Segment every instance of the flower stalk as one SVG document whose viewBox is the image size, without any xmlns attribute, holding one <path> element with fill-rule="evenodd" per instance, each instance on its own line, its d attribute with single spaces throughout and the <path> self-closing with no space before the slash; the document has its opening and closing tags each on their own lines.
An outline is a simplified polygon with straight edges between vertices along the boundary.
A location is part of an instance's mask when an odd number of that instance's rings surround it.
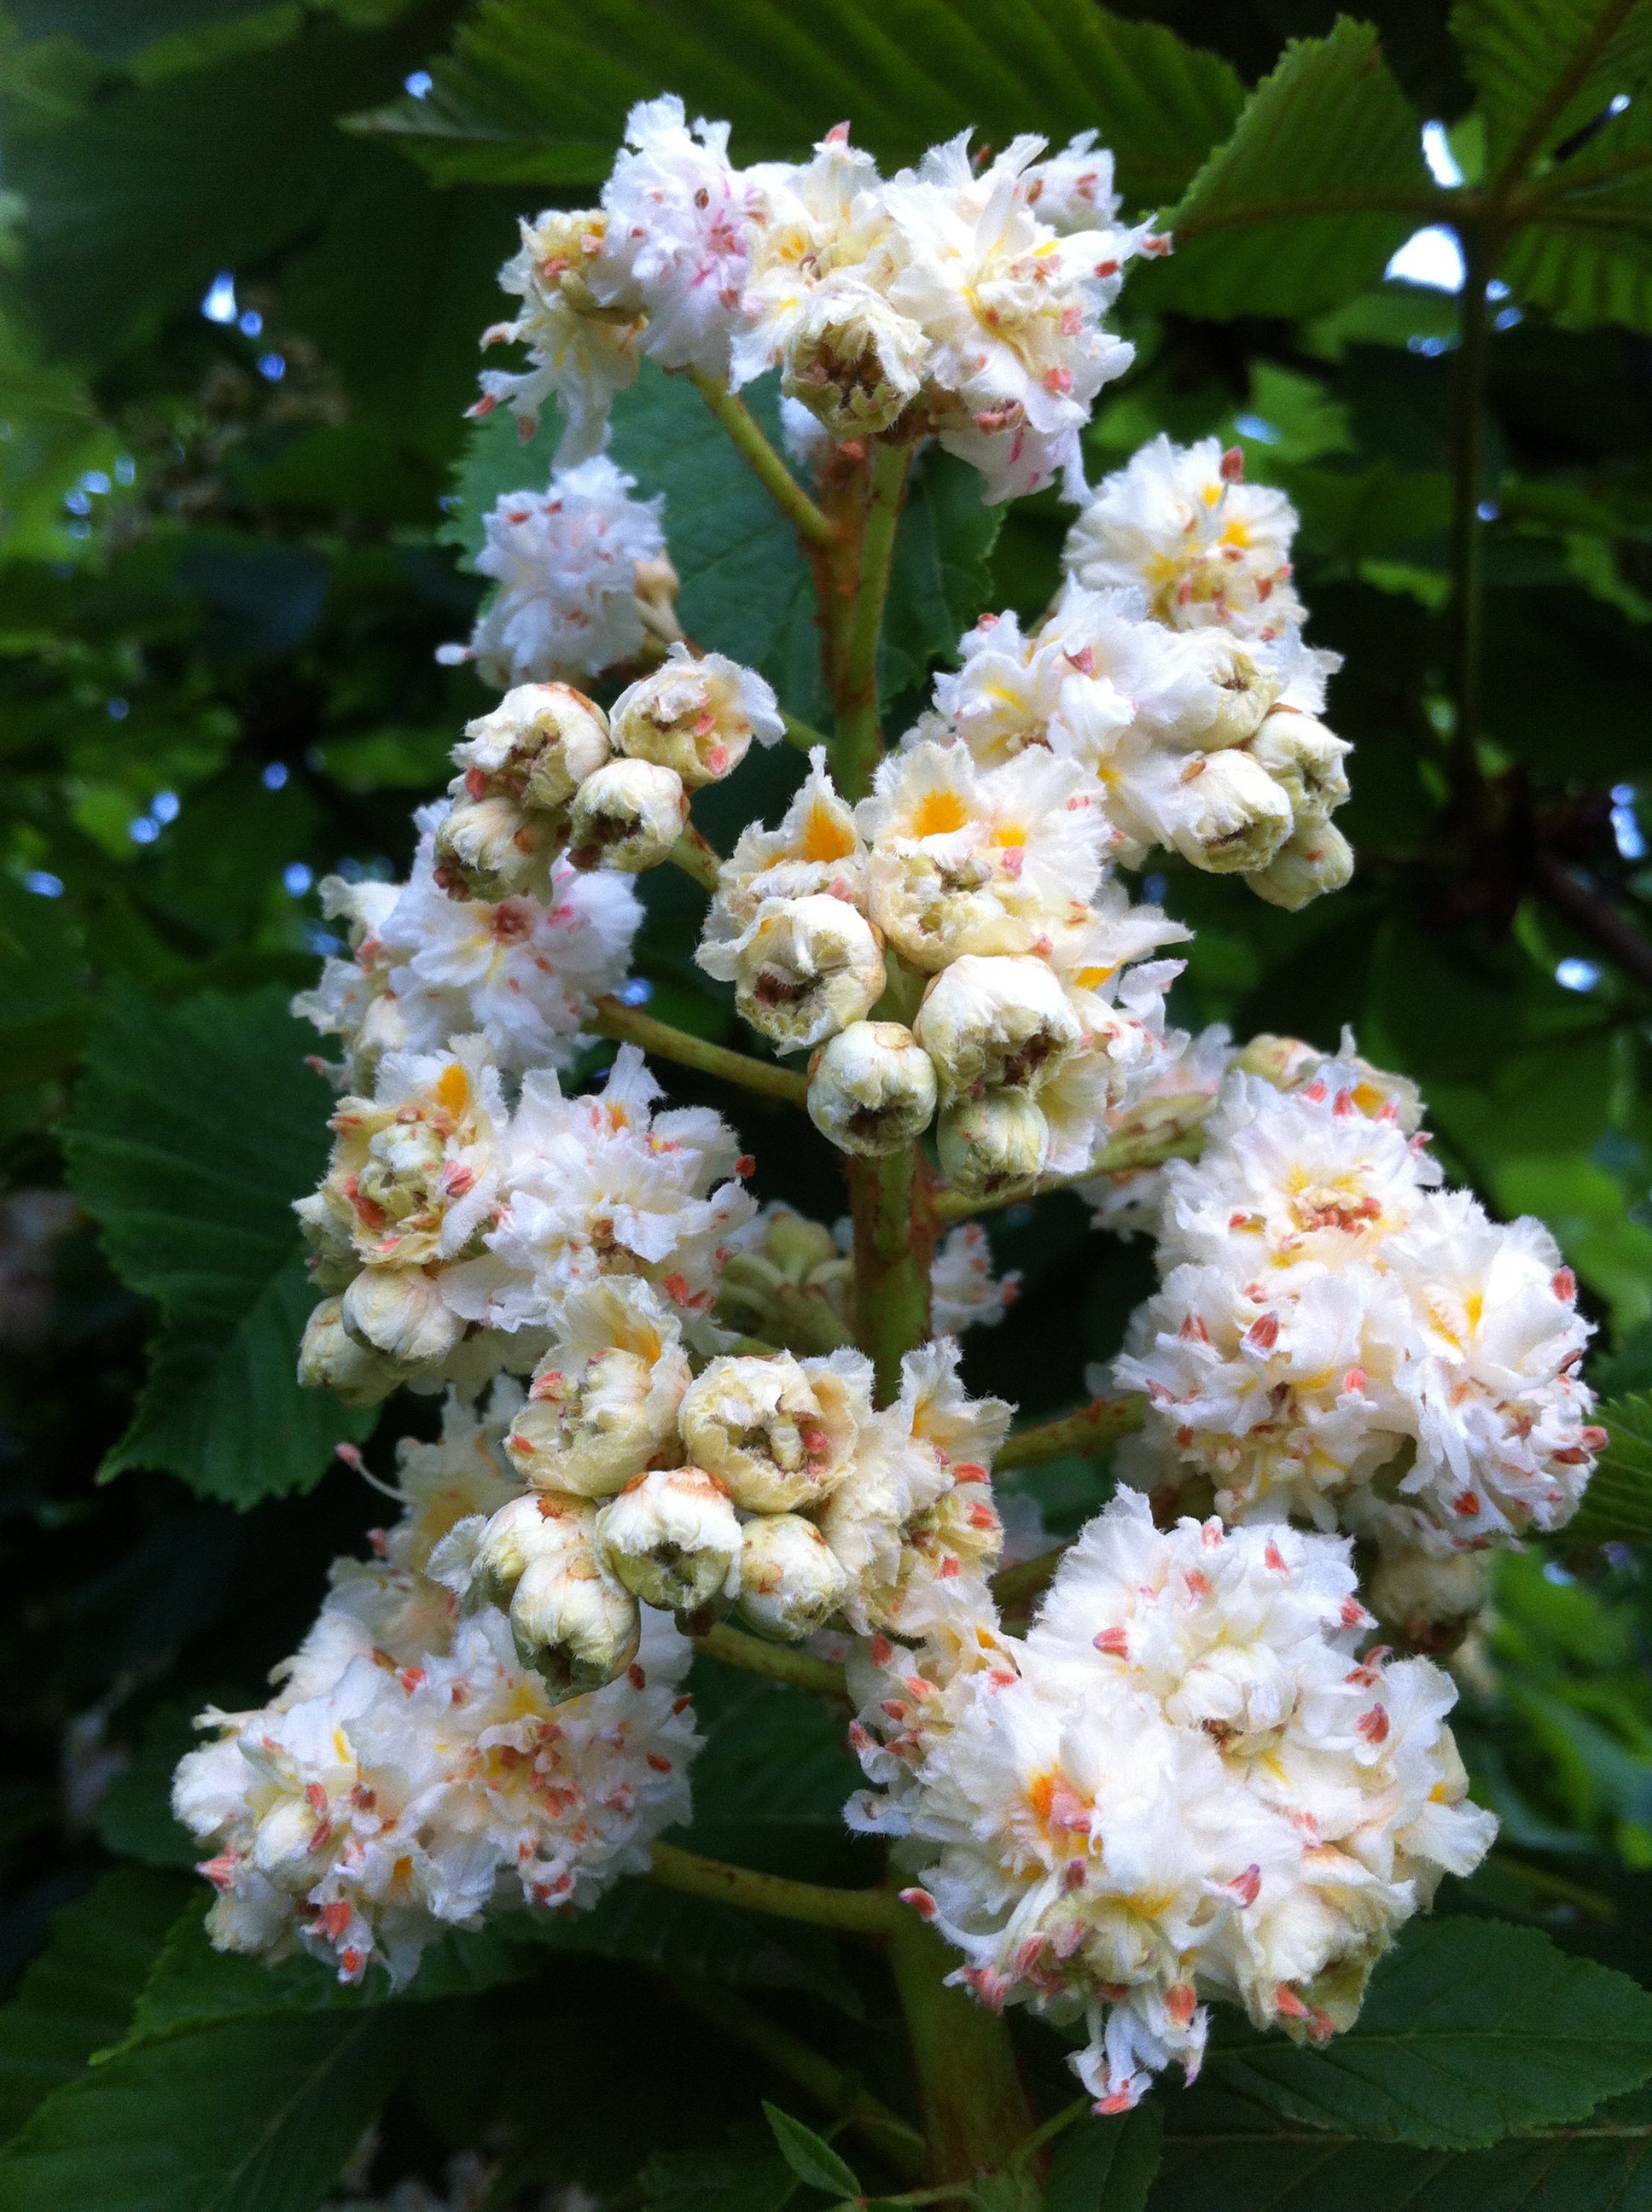
<svg viewBox="0 0 1652 2212">
<path fill-rule="evenodd" d="M 806 543 L 823 550 L 834 544 L 837 537 L 832 523 L 797 482 L 744 402 L 717 380 L 692 367 L 686 372 L 692 384 L 754 473 Z"/>
<path fill-rule="evenodd" d="M 878 653 L 899 523 L 912 461 L 913 447 L 877 440 L 872 446 L 853 594 L 848 605 L 837 667 L 833 768 L 839 786 L 852 800 L 864 796 L 882 750 L 877 684 Z"/>
<path fill-rule="evenodd" d="M 609 996 L 597 1000 L 597 1018 L 592 1025 L 600 1036 L 637 1045 L 647 1053 L 733 1084 L 741 1089 L 801 1108 L 806 1103 L 807 1079 L 801 1074 L 692 1036 Z"/>
<path fill-rule="evenodd" d="M 714 1860 L 662 1841 L 652 1846 L 652 1878 L 661 1887 L 762 1913 L 859 1935 L 882 1937 L 889 1936 L 902 1915 L 896 1899 L 886 1889 L 849 1890 L 774 1875 Z"/>
<path fill-rule="evenodd" d="M 724 1665 L 845 1702 L 848 1695 L 842 1668 L 817 1658 L 793 1645 L 772 1644 L 720 1621 L 693 1638 L 699 1650 Z"/>
</svg>

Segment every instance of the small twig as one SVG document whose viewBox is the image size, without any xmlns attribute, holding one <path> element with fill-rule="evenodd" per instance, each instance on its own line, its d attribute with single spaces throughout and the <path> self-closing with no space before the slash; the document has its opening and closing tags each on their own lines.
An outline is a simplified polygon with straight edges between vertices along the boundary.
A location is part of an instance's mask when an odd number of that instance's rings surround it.
<svg viewBox="0 0 1652 2212">
<path fill-rule="evenodd" d="M 823 549 L 835 544 L 837 536 L 831 522 L 797 482 L 744 403 L 714 379 L 691 367 L 687 372 L 690 381 L 776 504 L 805 540 Z"/>
<path fill-rule="evenodd" d="M 802 1109 L 806 1104 L 807 1084 L 805 1075 L 699 1038 L 658 1020 L 610 995 L 596 1000 L 597 1014 L 590 1027 L 604 1036 L 639 1045 L 647 1052 L 750 1091 Z"/>
<path fill-rule="evenodd" d="M 829 746 L 829 740 L 824 734 L 805 722 L 781 709 L 781 718 L 785 726 L 786 742 L 805 754 L 817 748 Z"/>
<path fill-rule="evenodd" d="M 671 863 L 689 876 L 710 895 L 717 890 L 719 879 L 720 856 L 704 836 L 690 823 L 684 828 L 668 856 Z"/>
<path fill-rule="evenodd" d="M 1090 1167 L 1078 1174 L 1017 1186 L 983 1199 L 973 1199 L 947 1188 L 934 1193 L 931 1201 L 937 1224 L 944 1226 L 981 1213 L 1024 1203 L 1056 1190 L 1083 1188 L 1106 1177 L 1161 1165 L 1170 1159 L 1198 1158 L 1205 1141 L 1203 1124 L 1214 1107 L 1214 1097 L 1197 1093 L 1155 1103 L 1154 1127 L 1138 1132 L 1123 1130 L 1097 1152 Z"/>
<path fill-rule="evenodd" d="M 843 1668 L 789 1645 L 774 1644 L 719 1622 L 693 1638 L 697 1648 L 725 1665 L 846 1702 L 849 1701 Z"/>
<path fill-rule="evenodd" d="M 868 1936 L 888 1936 L 902 1910 L 893 1891 L 882 1888 L 852 1890 L 806 1882 L 729 1864 L 661 1842 L 653 1845 L 652 1878 L 659 1886 L 687 1894 L 731 1904 L 757 1912 Z"/>
<path fill-rule="evenodd" d="M 877 658 L 899 522 L 914 447 L 874 439 L 853 601 L 849 608 L 836 692 L 833 768 L 837 784 L 852 800 L 864 795 L 881 751 L 877 678 Z"/>
<path fill-rule="evenodd" d="M 1532 874 L 1545 896 L 1582 934 L 1588 937 L 1618 965 L 1648 990 L 1652 990 L 1652 944 L 1637 932 L 1605 896 L 1588 886 L 1564 861 L 1540 847 L 1533 855 Z"/>
<path fill-rule="evenodd" d="M 1065 1547 L 1060 1547 L 1005 1569 L 992 1577 L 990 1585 L 995 1603 L 1001 1612 L 1009 1612 L 1032 1601 L 1052 1582 L 1065 1553 Z"/>
<path fill-rule="evenodd" d="M 1011 1435 L 993 1457 L 993 1473 L 1039 1464 L 1059 1457 L 1095 1455 L 1142 1425 L 1147 1402 L 1143 1395 L 1134 1395 L 1116 1400 L 1099 1399 L 1070 1414 L 1023 1429 Z"/>
</svg>

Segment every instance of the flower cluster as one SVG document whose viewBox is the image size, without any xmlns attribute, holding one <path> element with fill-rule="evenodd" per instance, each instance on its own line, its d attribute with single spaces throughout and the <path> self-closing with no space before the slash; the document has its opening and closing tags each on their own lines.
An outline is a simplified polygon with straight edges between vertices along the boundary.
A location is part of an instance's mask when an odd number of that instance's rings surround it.
<svg viewBox="0 0 1652 2212">
<path fill-rule="evenodd" d="M 880 765 L 872 793 L 853 810 L 836 793 L 821 750 L 778 829 L 747 828 L 725 864 L 697 958 L 710 974 L 734 982 L 739 1012 L 782 1053 L 811 1048 L 809 1109 L 817 1128 L 844 1152 L 874 1157 L 910 1146 L 937 1115 L 940 1163 L 951 1182 L 973 1195 L 1089 1165 L 1108 1109 L 1134 1096 L 1164 1061 L 1163 993 L 1178 968 L 1141 957 L 1188 933 L 1153 907 L 1133 907 L 1104 863 L 1108 828 L 1078 766 L 1037 749 L 983 769 L 963 743 L 919 738 Z M 873 1018 L 885 994 L 914 1009 L 910 1023 Z"/>
<path fill-rule="evenodd" d="M 1429 1901 L 1443 1873 L 1470 1873 L 1495 1835 L 1494 1819 L 1465 1801 L 1467 1778 L 1446 1726 L 1455 1688 L 1429 1660 L 1355 1655 L 1372 1620 L 1358 1601 L 1345 1539 L 1187 1519 L 1161 1532 L 1140 1495 L 1123 1491 L 1065 1557 L 1047 1601 L 1023 1640 L 960 1607 L 916 1649 L 874 1639 L 853 1664 L 863 1710 L 853 1733 L 867 1777 L 879 1790 L 851 1802 L 852 1825 L 897 1837 L 921 1884 L 904 1894 L 965 1957 L 954 1978 L 994 2009 L 1013 2002 L 1085 2027 L 1085 2044 L 1070 2062 L 1102 2112 L 1127 2111 L 1172 2060 L 1197 2071 L 1212 1999 L 1238 2002 L 1254 2023 L 1318 2043 L 1353 2019 L 1370 1968 L 1401 1923 Z"/>
<path fill-rule="evenodd" d="M 1200 1163 L 1170 1163 L 1157 1255 L 1163 1287 L 1136 1315 L 1115 1379 L 1150 1395 L 1146 1427 L 1120 1455 L 1124 1479 L 1238 1522 L 1297 1520 L 1373 1537 L 1390 1553 L 1416 1546 L 1435 1557 L 1515 1541 L 1528 1529 L 1552 1530 L 1575 1511 L 1604 1434 L 1588 1422 L 1594 1398 L 1577 1374 L 1590 1328 L 1576 1310 L 1576 1285 L 1546 1229 L 1532 1218 L 1495 1224 L 1467 1193 L 1444 1191 L 1420 1130 L 1415 1092 L 1349 1057 L 1321 1063 L 1308 1048 L 1274 1039 L 1257 1056 L 1273 1062 L 1273 1081 L 1236 1063 L 1225 1080 Z"/>
<path fill-rule="evenodd" d="M 531 366 L 524 373 L 483 372 L 479 416 L 507 403 L 530 436 L 546 399 L 555 396 L 567 424 L 558 459 L 573 463 L 600 449 L 613 397 L 633 381 L 645 355 L 667 369 L 688 369 L 735 389 L 778 367 L 786 398 L 835 439 L 931 434 L 980 471 L 988 501 L 1036 490 L 1060 473 L 1082 484 L 1078 437 L 1101 386 L 1130 365 L 1133 349 L 1102 327 L 1131 258 L 1169 250 L 1148 224 L 1120 225 L 1111 157 L 1087 134 L 1053 157 L 1038 137 L 1019 137 L 990 163 L 971 159 L 966 132 L 888 181 L 839 125 L 805 162 L 731 166 L 726 123 L 687 122 L 682 100 L 671 94 L 636 105 L 598 210 L 546 212 L 522 226 L 520 251 L 501 271 L 501 287 L 521 301 L 520 312 L 483 338 L 524 344 Z"/>
<path fill-rule="evenodd" d="M 521 684 L 589 679 L 641 659 L 651 639 L 667 646 L 679 636 L 672 611 L 679 582 L 667 556 L 660 519 L 663 495 L 646 501 L 634 498 L 635 482 L 601 454 L 554 472 L 544 493 L 521 490 L 503 495 L 483 520 L 484 544 L 474 566 L 498 584 L 466 644 L 444 646 L 435 656 L 444 665 L 473 662 L 483 681 L 502 690 Z"/>
<path fill-rule="evenodd" d="M 923 1626 L 937 1589 L 968 1588 L 980 1598 L 1003 1540 L 988 1483 L 989 1460 L 1006 1432 L 1010 1409 L 997 1401 L 970 1401 L 958 1384 L 957 1346 L 944 1341 L 907 1355 L 896 1403 L 874 1412 L 871 1361 L 849 1348 L 815 1356 L 717 1354 L 695 1373 L 674 1315 L 648 1284 L 611 1277 L 567 1297 L 555 1338 L 505 1438 L 504 1450 L 530 1489 L 497 1509 L 459 1522 L 430 1571 L 466 1603 L 507 1611 L 519 1656 L 564 1695 L 610 1679 L 631 1660 L 647 1607 L 703 1622 L 732 1604 L 747 1625 L 769 1638 L 797 1641 L 840 1615 L 857 1629 Z"/>
<path fill-rule="evenodd" d="M 517 1492 L 500 1439 L 521 1394 L 504 1382 L 483 1417 L 449 1401 L 439 1443 L 401 1447 L 399 1488 L 404 1510 L 392 1529 L 374 1533 L 373 1559 L 336 1561 L 320 1614 L 296 1654 L 275 1671 L 277 1694 L 255 1712 L 203 1714 L 216 1739 L 181 1760 L 173 1790 L 175 1814 L 214 1854 L 201 1868 L 218 1893 L 207 1924 L 217 1948 L 282 1956 L 300 1947 L 356 1982 L 375 1956 L 400 1984 L 446 1925 L 476 1926 L 489 1911 L 509 1905 L 588 1908 L 621 1873 L 646 1871 L 651 1839 L 689 1814 L 688 1771 L 698 1742 L 681 1684 L 690 1646 L 656 1615 L 627 1668 L 604 1688 L 560 1705 L 517 1656 L 506 1618 L 485 1607 L 467 1619 L 430 1572 L 432 1556 L 465 1516 L 497 1510 Z"/>
<path fill-rule="evenodd" d="M 513 1109 L 507 1109 L 500 1074 L 481 1036 L 465 1036 L 440 1054 L 386 1054 L 370 1097 L 345 1096 L 331 1119 L 336 1138 L 329 1171 L 318 1192 L 296 1206 L 325 1298 L 309 1319 L 300 1358 L 302 1380 L 331 1386 L 350 1403 L 374 1404 L 402 1382 L 428 1389 L 450 1382 L 471 1393 L 495 1372 L 531 1369 L 574 1288 L 611 1275 L 638 1279 L 656 1288 L 702 1343 L 719 1340 L 710 1317 L 726 1236 L 752 1215 L 733 1135 L 709 1109 L 652 1111 L 660 1092 L 635 1047 L 623 1047 L 601 1093 L 566 1099 L 552 1069 L 527 1073 Z"/>
<path fill-rule="evenodd" d="M 1306 647 L 1300 634 L 1304 611 L 1278 573 L 1297 518 L 1280 492 L 1245 487 L 1238 449 L 1223 454 L 1216 441 L 1179 450 L 1161 436 L 1104 484 L 1068 538 L 1066 587 L 1043 621 L 1026 635 L 1014 614 L 987 615 L 961 642 L 962 668 L 936 683 L 937 727 L 960 738 L 987 769 L 1039 747 L 1076 767 L 1106 829 L 1101 850 L 1110 859 L 1138 866 L 1154 848 L 1169 849 L 1207 872 L 1236 873 L 1268 902 L 1294 909 L 1349 879 L 1352 854 L 1330 817 L 1349 793 L 1344 761 L 1350 748 L 1318 719 L 1338 657 Z M 1200 549 L 1222 515 L 1237 568 Z M 1261 556 L 1274 567 L 1260 577 L 1243 563 Z"/>
</svg>

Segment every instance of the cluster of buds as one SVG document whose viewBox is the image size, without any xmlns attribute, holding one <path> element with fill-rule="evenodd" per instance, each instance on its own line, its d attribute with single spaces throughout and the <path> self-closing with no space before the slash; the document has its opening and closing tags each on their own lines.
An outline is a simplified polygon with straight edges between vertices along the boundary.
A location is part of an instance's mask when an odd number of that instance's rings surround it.
<svg viewBox="0 0 1652 2212">
<path fill-rule="evenodd" d="M 1078 1173 L 1089 1164 L 1107 1114 L 1150 1081 L 1164 1061 L 1163 992 L 1177 969 L 1140 957 L 1187 933 L 1153 908 L 1134 907 L 1106 874 L 1106 823 L 1076 766 L 1037 750 L 982 769 L 963 744 L 919 738 L 881 764 L 871 795 L 853 810 L 836 794 L 821 750 L 778 829 L 747 828 L 724 865 L 697 957 L 708 972 L 734 983 L 740 1012 L 783 1054 L 811 1048 L 809 1112 L 820 1132 L 848 1153 L 875 1158 L 909 1146 L 935 1119 L 942 1166 L 957 1188 L 978 1196 L 1052 1172 Z"/>
<path fill-rule="evenodd" d="M 521 343 L 531 364 L 525 373 L 483 372 L 477 416 L 507 403 L 529 435 L 547 398 L 558 400 L 566 422 L 559 459 L 571 463 L 600 449 L 613 397 L 634 380 L 643 356 L 738 387 L 779 367 L 787 407 L 827 441 L 931 434 L 980 471 L 988 501 L 1036 490 L 1062 472 L 1082 483 L 1078 437 L 1101 386 L 1128 368 L 1134 349 L 1102 328 L 1131 258 L 1169 251 L 1148 224 L 1120 225 L 1111 157 L 1087 134 L 1053 157 L 1039 137 L 1020 137 L 985 166 L 970 157 L 966 132 L 888 181 L 839 125 L 805 162 L 731 167 L 726 123 L 687 122 L 682 100 L 670 94 L 635 106 L 598 210 L 546 212 L 521 226 L 521 250 L 501 271 L 501 286 L 523 303 L 516 317 L 486 331 L 483 343 Z"/>
<path fill-rule="evenodd" d="M 1150 1397 L 1145 1428 L 1121 1449 L 1121 1475 L 1140 1488 L 1238 1523 L 1294 1518 L 1374 1540 L 1386 1563 L 1379 1609 L 1397 1626 L 1466 1618 L 1472 1575 L 1431 1576 L 1419 1562 L 1515 1543 L 1527 1530 L 1556 1530 L 1576 1511 L 1605 1434 L 1589 1423 L 1594 1397 L 1578 1373 L 1590 1328 L 1576 1310 L 1576 1283 L 1547 1231 L 1534 1218 L 1493 1224 L 1469 1194 L 1440 1189 L 1413 1087 L 1351 1056 L 1329 1060 L 1288 1039 L 1262 1039 L 1236 1060 L 1224 1081 L 1200 1163 L 1168 1164 L 1157 1255 L 1163 1287 L 1136 1315 L 1114 1378 Z"/>
<path fill-rule="evenodd" d="M 178 1818 L 213 1854 L 200 1868 L 217 1893 L 206 1926 L 217 1948 L 282 1957 L 301 1948 L 355 1983 L 376 1958 L 400 1985 L 443 1929 L 511 1906 L 587 1910 L 623 1872 L 646 1872 L 652 1838 L 689 1815 L 689 1770 L 699 1741 L 681 1684 L 691 1649 L 665 1618 L 653 1616 L 625 1670 L 588 1696 L 560 1703 L 517 1657 L 505 1619 L 485 1607 L 465 1618 L 430 1568 L 456 1523 L 506 1509 L 519 1488 L 501 1451 L 501 1432 L 521 1402 L 519 1387 L 501 1382 L 483 1416 L 449 1401 L 439 1443 L 401 1447 L 397 1525 L 373 1532 L 374 1558 L 335 1561 L 321 1613 L 296 1654 L 274 1671 L 277 1693 L 257 1711 L 202 1715 L 215 1740 L 179 1763 L 172 1801 Z"/>
<path fill-rule="evenodd" d="M 1469 1874 L 1493 1840 L 1496 1820 L 1466 1800 L 1467 1778 L 1444 1719 L 1456 1692 L 1430 1661 L 1356 1654 L 1373 1620 L 1358 1601 L 1347 1541 L 1282 1528 L 1226 1529 L 1215 1519 L 1156 1529 L 1145 1498 L 1124 1491 L 1066 1554 L 1046 1601 L 1023 1640 L 1005 1635 L 993 1614 L 959 1605 L 914 1649 L 874 1638 L 851 1662 L 863 1709 L 851 1735 L 877 1793 L 851 1802 L 852 1826 L 910 1839 L 896 1847 L 919 1879 L 903 1895 L 964 1957 L 953 1978 L 994 2010 L 1015 2002 L 1087 2030 L 1070 2063 L 1102 2114 L 1127 2111 L 1168 2063 L 1197 2072 L 1212 2000 L 1241 2003 L 1254 2023 L 1318 2044 L 1352 2021 L 1374 1962 L 1447 1873 Z"/>
<path fill-rule="evenodd" d="M 507 1613 L 521 1663 L 534 1668 L 554 1696 L 578 1696 L 622 1672 L 634 1657 L 647 1607 L 672 1612 L 682 1624 L 702 1630 L 730 1607 L 750 1629 L 775 1640 L 799 1641 L 837 1618 L 857 1628 L 920 1627 L 938 1592 L 967 1587 L 980 1595 L 1002 1545 L 987 1471 L 1008 1425 L 1008 1407 L 967 1398 L 957 1381 L 956 1346 L 931 1346 L 907 1357 L 896 1402 L 874 1412 L 872 1363 L 859 1352 L 714 1355 L 695 1373 L 676 1316 L 647 1283 L 615 1278 L 568 1297 L 553 1346 L 539 1364 L 503 1448 L 528 1488 L 492 1513 L 459 1520 L 434 1557 L 430 1571 L 467 1607 Z"/>
<path fill-rule="evenodd" d="M 498 584 L 465 645 L 446 645 L 435 655 L 442 665 L 474 664 L 483 681 L 501 690 L 528 683 L 587 681 L 658 655 L 681 636 L 673 610 L 681 584 L 667 555 L 660 517 L 664 497 L 635 499 L 635 482 L 601 454 L 571 467 L 554 470 L 546 491 L 504 494 L 482 520 L 484 543 L 474 566 Z"/>
</svg>

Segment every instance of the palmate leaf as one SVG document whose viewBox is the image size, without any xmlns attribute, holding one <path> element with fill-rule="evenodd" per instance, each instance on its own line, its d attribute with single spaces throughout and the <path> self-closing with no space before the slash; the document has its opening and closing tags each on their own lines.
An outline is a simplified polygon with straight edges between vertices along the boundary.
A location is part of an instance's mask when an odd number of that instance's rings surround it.
<svg viewBox="0 0 1652 2212">
<path fill-rule="evenodd" d="M 110 991 L 64 1137 L 75 1188 L 123 1281 L 159 1302 L 161 1323 L 151 1346 L 149 1376 L 131 1428 L 103 1462 L 102 1478 L 138 1466 L 174 1472 L 198 1492 L 239 1506 L 315 1485 L 340 1440 L 369 1433 L 374 1415 L 342 1408 L 328 1393 L 300 1389 L 295 1371 L 298 1340 L 313 1296 L 305 1279 L 292 1200 L 313 1186 L 326 1160 L 329 1089 L 303 1062 L 313 1036 L 288 1016 L 278 990 L 235 999 L 210 993 L 179 1008 L 163 1009 L 121 988 Z"/>
<path fill-rule="evenodd" d="M 1376 283 L 1394 248 L 1443 204 L 1421 159 L 1418 118 L 1381 56 L 1372 27 L 1343 19 L 1327 39 L 1292 40 L 1276 70 L 1254 89 L 1227 142 L 1210 156 L 1169 217 L 1176 252 L 1141 279 L 1141 297 L 1203 315 L 1309 314 L 1351 299 Z"/>
<path fill-rule="evenodd" d="M 894 0 L 873 9 L 859 0 L 824 0 L 806 10 L 773 0 L 487 0 L 459 32 L 452 56 L 431 62 L 432 90 L 353 118 L 358 129 L 392 133 L 439 181 L 519 182 L 592 192 L 609 173 L 629 106 L 667 89 L 680 92 L 689 111 L 732 120 L 736 161 L 801 157 L 834 122 L 850 118 L 855 139 L 892 167 L 915 161 L 926 146 L 973 126 L 994 146 L 1026 130 L 1057 142 L 1092 127 L 1114 151 L 1120 186 L 1133 205 L 1163 205 L 1174 198 L 1237 116 L 1243 94 L 1231 66 L 1155 24 L 1124 21 L 1084 0 Z"/>
<path fill-rule="evenodd" d="M 1061 2137 L 1053 2155 L 1043 2196 L 1043 2212 L 1143 2212 L 1163 2155 L 1163 2100 L 1151 2098 L 1121 2117 L 1082 2119 Z"/>
<path fill-rule="evenodd" d="M 1487 1920 L 1458 1918 L 1414 1923 L 1376 1972 L 1356 2026 L 1320 2049 L 1224 2031 L 1213 2041 L 1199 2087 L 1175 2102 L 1179 2132 L 1239 2141 L 1315 2128 L 1362 2139 L 1442 2149 L 1480 2149 L 1515 2130 L 1577 2123 L 1603 2100 L 1637 2087 L 1652 2075 L 1652 1996 L 1620 1973 L 1564 1954 L 1540 1931 Z"/>
<path fill-rule="evenodd" d="M 1596 1417 L 1610 1440 L 1593 1474 L 1578 1513 L 1564 1531 L 1568 1540 L 1642 1544 L 1652 1542 L 1652 1394 L 1608 1400 L 1599 1407 Z"/>
<path fill-rule="evenodd" d="M 1465 0 L 1452 13 L 1451 27 L 1477 90 L 1486 132 L 1486 174 L 1491 179 L 1515 178 L 1601 115 L 1615 95 L 1637 95 L 1652 76 L 1652 6 L 1648 0 Z M 1604 149 L 1598 140 L 1587 149 L 1596 161 Z"/>
</svg>

